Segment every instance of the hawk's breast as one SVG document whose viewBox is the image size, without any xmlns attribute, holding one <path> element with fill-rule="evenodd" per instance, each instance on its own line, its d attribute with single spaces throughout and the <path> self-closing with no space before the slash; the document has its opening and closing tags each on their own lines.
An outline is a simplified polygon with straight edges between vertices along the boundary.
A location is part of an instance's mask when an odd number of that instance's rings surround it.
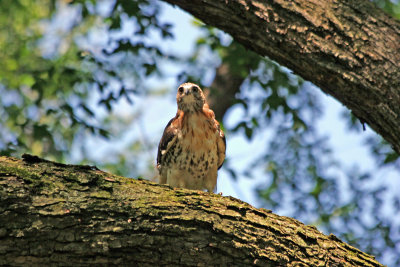
<svg viewBox="0 0 400 267">
<path fill-rule="evenodd" d="M 174 148 L 171 152 L 172 156 L 171 164 L 174 165 L 173 167 L 185 170 L 195 178 L 201 178 L 205 176 L 210 168 L 216 167 L 218 163 L 217 143 L 218 131 L 213 127 L 214 123 L 202 113 L 196 113 L 185 116 L 187 117 L 182 120 L 182 127 L 178 130 L 177 135 L 178 140 Z"/>
</svg>

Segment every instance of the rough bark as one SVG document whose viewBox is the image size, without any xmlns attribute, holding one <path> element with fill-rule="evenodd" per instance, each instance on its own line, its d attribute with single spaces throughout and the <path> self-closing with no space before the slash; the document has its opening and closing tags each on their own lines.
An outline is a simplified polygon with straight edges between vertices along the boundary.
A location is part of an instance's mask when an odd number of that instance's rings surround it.
<svg viewBox="0 0 400 267">
<path fill-rule="evenodd" d="M 0 265 L 55 265 L 72 266 L 92 264 L 96 265 L 173 266 L 375 266 L 382 266 L 371 256 L 341 241 L 333 235 L 325 236 L 314 227 L 305 225 L 293 219 L 276 215 L 265 209 L 257 209 L 236 199 L 208 193 L 183 189 L 174 189 L 167 186 L 117 176 L 101 171 L 94 167 L 66 165 L 46 161 L 26 154 L 23 160 L 0 156 Z"/>
<path fill-rule="evenodd" d="M 199 0 L 163 0 L 180 7 L 208 24 L 219 28 L 230 34 L 246 47 L 263 56 L 267 56 L 292 70 L 299 75 L 315 84 L 349 108 L 361 121 L 366 123 L 390 143 L 396 152 L 400 152 L 400 23 L 386 14 L 367 0 L 282 0 L 266 1 L 244 0 L 217 0 L 213 1 Z"/>
</svg>

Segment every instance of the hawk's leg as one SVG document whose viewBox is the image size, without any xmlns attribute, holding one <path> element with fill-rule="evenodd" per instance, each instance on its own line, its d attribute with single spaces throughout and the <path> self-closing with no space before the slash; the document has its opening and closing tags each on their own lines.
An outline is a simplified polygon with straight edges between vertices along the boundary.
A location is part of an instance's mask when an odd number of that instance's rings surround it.
<svg viewBox="0 0 400 267">
<path fill-rule="evenodd" d="M 204 188 L 206 188 L 208 192 L 214 192 L 215 189 L 216 191 L 217 179 L 217 172 L 218 167 L 216 165 L 209 169 L 207 173 L 203 179 L 203 184 Z"/>
</svg>

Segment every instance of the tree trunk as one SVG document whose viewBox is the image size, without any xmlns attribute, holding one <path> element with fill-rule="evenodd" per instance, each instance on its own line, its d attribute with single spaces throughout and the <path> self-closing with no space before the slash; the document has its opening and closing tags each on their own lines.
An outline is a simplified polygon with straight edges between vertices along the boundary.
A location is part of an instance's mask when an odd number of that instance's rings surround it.
<svg viewBox="0 0 400 267">
<path fill-rule="evenodd" d="M 213 93 L 208 93 L 206 90 L 207 96 L 207 101 L 210 106 L 213 110 L 218 121 L 222 122 L 223 117 L 225 113 L 236 101 L 235 96 L 240 90 L 240 85 L 244 82 L 245 78 L 238 75 L 232 72 L 230 68 L 229 64 L 223 63 L 216 69 L 215 77 L 210 87 L 213 91 Z"/>
<path fill-rule="evenodd" d="M 265 209 L 257 209 L 236 199 L 208 193 L 183 189 L 173 189 L 168 186 L 116 176 L 99 170 L 95 167 L 66 165 L 47 161 L 28 155 L 23 155 L 24 160 L 0 156 L 0 265 L 56 265 L 71 266 L 91 264 L 95 265 L 174 266 L 348 266 L 383 266 L 371 256 L 341 241 L 333 235 L 325 236 L 314 227 L 305 225 L 293 219 L 276 215 Z"/>
<path fill-rule="evenodd" d="M 167 2 L 177 5 L 203 21 L 208 25 L 216 27 L 232 35 L 235 40 L 262 56 L 267 56 L 292 70 L 304 78 L 312 82 L 347 106 L 362 123 L 366 123 L 390 143 L 396 152 L 400 152 L 400 23 L 387 15 L 368 0 L 276 0 L 272 1 L 230 0 L 207 1 L 203 0 L 163 0 Z"/>
</svg>

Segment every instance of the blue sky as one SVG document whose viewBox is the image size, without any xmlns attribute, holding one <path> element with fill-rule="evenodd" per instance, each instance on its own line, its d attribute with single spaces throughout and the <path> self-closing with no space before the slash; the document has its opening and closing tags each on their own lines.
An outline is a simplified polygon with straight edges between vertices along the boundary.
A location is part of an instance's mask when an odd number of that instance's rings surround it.
<svg viewBox="0 0 400 267">
<path fill-rule="evenodd" d="M 121 150 L 132 140 L 137 139 L 144 143 L 157 144 L 161 136 L 166 123 L 175 115 L 177 109 L 175 97 L 177 83 L 176 76 L 184 67 L 167 64 L 162 66 L 165 75 L 165 80 L 153 79 L 145 80 L 146 85 L 156 91 L 162 89 L 170 92 L 165 95 L 152 95 L 151 91 L 146 95 L 142 95 L 135 97 L 133 106 L 123 101 L 116 106 L 115 114 L 122 117 L 129 117 L 133 116 L 137 118 L 129 128 L 128 133 L 116 142 L 94 139 L 88 142 L 92 150 L 92 158 L 96 157 L 111 149 L 115 151 Z M 312 90 L 318 94 L 324 110 L 323 118 L 316 122 L 321 134 L 329 137 L 330 144 L 334 151 L 334 155 L 348 168 L 356 164 L 366 170 L 375 169 L 375 162 L 364 143 L 367 136 L 374 133 L 368 128 L 366 132 L 349 132 L 346 128 L 346 124 L 340 114 L 344 109 L 343 105 L 308 82 L 307 89 Z M 173 23 L 174 38 L 167 41 L 163 40 L 157 35 L 152 36 L 146 41 L 160 44 L 164 52 L 189 56 L 193 52 L 195 40 L 201 35 L 200 29 L 193 26 L 193 17 L 179 9 L 163 3 L 162 21 Z M 265 149 L 269 134 L 268 130 L 248 141 L 243 134 L 227 135 L 227 158 L 234 163 L 236 169 L 240 170 L 249 165 Z M 260 208 L 262 204 L 254 193 L 256 188 L 265 185 L 266 181 L 265 175 L 261 169 L 257 173 L 257 178 L 240 177 L 237 181 L 232 180 L 225 169 L 220 169 L 217 188 L 218 192 L 238 198 Z M 375 182 L 387 184 L 391 194 L 396 194 L 400 185 L 400 181 L 397 177 L 397 173 L 389 170 L 377 172 Z M 243 115 L 243 110 L 239 107 L 233 107 L 226 115 L 223 122 L 227 126 L 233 126 Z M 142 163 L 144 167 L 149 161 L 155 163 L 156 147 L 152 146 L 143 158 L 147 158 Z M 340 177 L 344 186 L 347 178 L 342 174 L 334 174 Z M 132 25 L 125 24 L 124 31 L 130 32 Z M 281 215 L 286 215 L 283 210 Z"/>
<path fill-rule="evenodd" d="M 320 90 L 309 83 L 309 89 L 318 92 L 322 105 L 325 109 L 323 118 L 317 122 L 318 127 L 323 135 L 327 135 L 334 150 L 336 156 L 349 167 L 356 163 L 366 169 L 374 168 L 375 163 L 364 143 L 366 137 L 373 132 L 368 128 L 365 132 L 356 133 L 347 131 L 345 122 L 340 115 L 344 108 L 343 105 L 331 97 L 321 92 Z M 164 5 L 163 14 L 162 18 L 166 21 L 171 22 L 174 26 L 174 39 L 170 41 L 161 43 L 164 51 L 172 51 L 187 55 L 192 52 L 195 39 L 201 34 L 199 30 L 193 26 L 193 17 L 192 17 L 178 8 L 174 8 L 169 5 Z M 237 136 L 227 136 L 227 155 L 231 160 L 235 162 L 235 166 L 239 169 L 249 164 L 256 154 L 262 153 L 268 138 L 263 136 L 262 138 L 256 138 L 250 142 L 242 135 Z M 262 173 L 260 171 L 260 179 L 256 179 L 240 178 L 238 182 L 232 181 L 224 170 L 219 173 L 218 187 L 218 191 L 226 195 L 230 195 L 239 198 L 256 206 L 259 206 L 253 189 L 263 183 Z M 150 119 L 158 117 L 157 122 L 160 121 L 168 122 L 169 118 L 173 117 L 176 111 L 175 94 L 175 89 L 176 85 L 175 74 L 180 71 L 178 66 L 175 70 L 171 69 L 167 72 L 172 75 L 167 80 L 163 82 L 163 86 L 170 87 L 172 91 L 167 98 L 157 99 L 148 99 L 143 105 L 148 105 L 163 106 L 166 111 L 162 114 L 165 118 L 159 117 L 159 113 L 153 110 L 143 116 Z M 379 182 L 392 184 L 391 188 L 400 188 L 399 179 L 395 179 L 395 172 L 384 171 L 380 176 Z M 241 108 L 233 108 L 224 119 L 224 125 L 232 125 L 242 114 Z M 153 141 L 161 137 L 162 130 L 165 125 L 161 125 L 147 126 L 147 132 Z"/>
<path fill-rule="evenodd" d="M 166 78 L 162 80 L 153 78 L 145 81 L 148 88 L 155 88 L 148 92 L 134 97 L 134 106 L 124 101 L 120 101 L 113 112 L 118 116 L 127 120 L 135 118 L 129 126 L 127 133 L 117 140 L 104 140 L 100 138 L 91 138 L 87 140 L 91 158 L 100 161 L 107 155 L 110 159 L 119 152 L 124 150 L 132 140 L 138 140 L 149 149 L 141 157 L 140 167 L 145 168 L 149 163 L 155 166 L 156 148 L 166 124 L 175 114 L 177 108 L 175 98 L 177 85 L 176 76 L 185 67 L 163 63 L 162 68 Z M 321 134 L 329 137 L 329 142 L 336 158 L 340 160 L 345 168 L 350 168 L 356 163 L 364 170 L 375 170 L 377 165 L 364 144 L 366 137 L 374 133 L 367 127 L 367 132 L 349 132 L 346 128 L 346 124 L 341 114 L 345 108 L 338 102 L 308 82 L 306 89 L 317 93 L 324 109 L 322 118 L 315 122 Z M 147 41 L 160 44 L 164 52 L 189 56 L 193 52 L 195 40 L 201 33 L 198 28 L 193 26 L 193 18 L 179 9 L 163 3 L 162 21 L 173 23 L 174 38 L 167 41 L 163 40 L 157 35 L 150 36 Z M 251 164 L 257 156 L 262 154 L 270 137 L 270 131 L 267 130 L 258 134 L 250 141 L 242 134 L 227 134 L 227 157 L 237 170 L 242 170 Z M 268 180 L 262 168 L 258 169 L 254 178 L 248 178 L 240 175 L 237 181 L 232 180 L 226 170 L 222 168 L 219 173 L 217 191 L 223 193 L 223 195 L 236 197 L 257 207 L 263 207 L 254 190 L 264 186 Z M 377 184 L 385 184 L 388 188 L 387 194 L 398 194 L 400 186 L 400 180 L 397 173 L 389 169 L 374 171 L 375 179 L 368 186 L 373 186 Z M 94 48 L 93 43 L 98 43 L 99 50 L 108 41 L 101 28 L 89 33 L 87 40 L 78 40 L 83 47 Z M 225 117 L 223 122 L 225 126 L 232 126 L 243 117 L 244 112 L 241 107 L 232 107 Z M 342 186 L 346 188 L 346 182 L 348 178 L 341 173 L 336 173 L 332 175 L 339 177 Z M 273 211 L 281 215 L 290 215 L 290 206 L 286 210 Z M 384 213 L 388 216 L 393 216 L 393 211 L 388 204 Z M 132 32 L 133 25 L 126 23 L 123 32 Z M 97 100 L 92 103 L 98 115 L 105 112 L 97 107 Z M 79 161 L 79 148 L 74 148 L 75 153 L 72 157 Z M 167 94 L 158 94 L 157 91 L 164 89 Z M 147 178 L 153 178 L 156 174 L 154 167 L 154 171 Z M 53 31 L 60 30 L 54 25 Z M 55 21 L 56 26 L 61 22 Z"/>
</svg>

